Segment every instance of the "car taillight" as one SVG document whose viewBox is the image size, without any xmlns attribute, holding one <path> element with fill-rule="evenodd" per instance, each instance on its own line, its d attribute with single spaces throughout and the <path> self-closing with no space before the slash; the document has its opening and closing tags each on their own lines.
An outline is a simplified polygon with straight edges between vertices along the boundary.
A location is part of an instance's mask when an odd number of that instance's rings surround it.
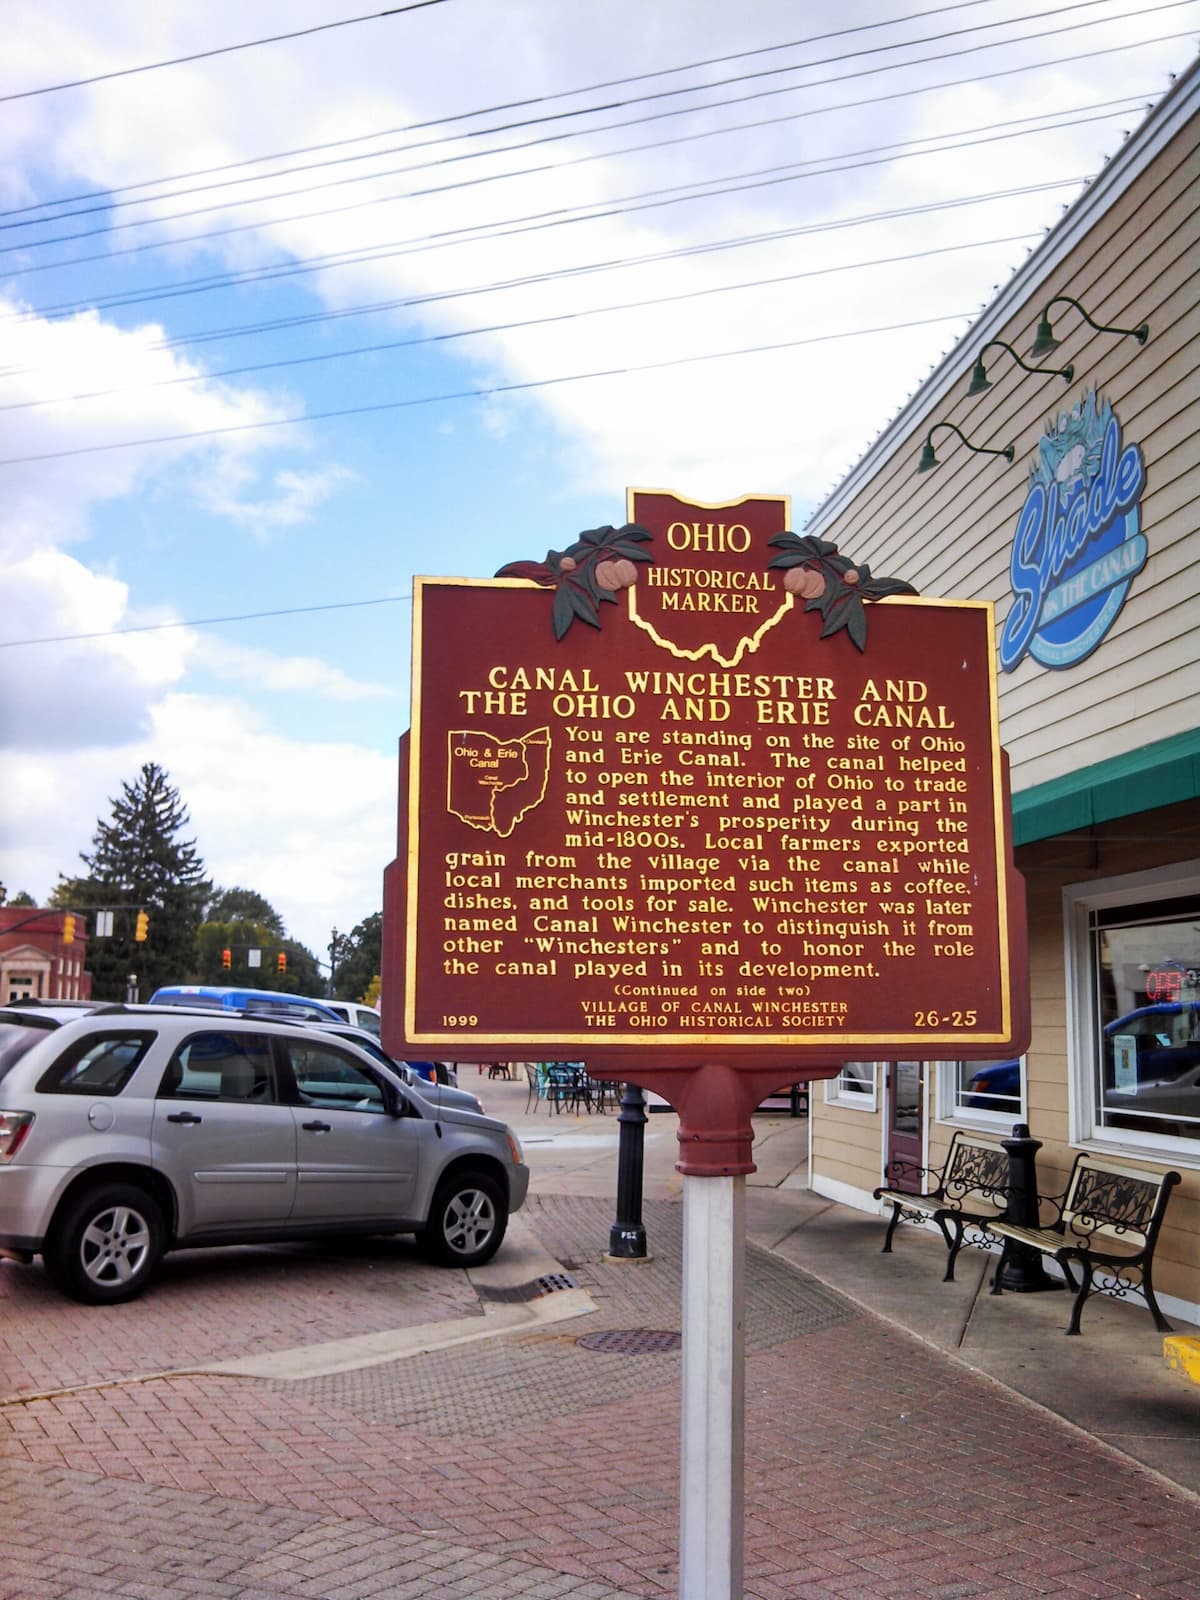
<svg viewBox="0 0 1200 1600">
<path fill-rule="evenodd" d="M 0 1162 L 9 1162 L 14 1158 L 34 1121 L 34 1114 L 30 1112 L 0 1111 Z"/>
</svg>

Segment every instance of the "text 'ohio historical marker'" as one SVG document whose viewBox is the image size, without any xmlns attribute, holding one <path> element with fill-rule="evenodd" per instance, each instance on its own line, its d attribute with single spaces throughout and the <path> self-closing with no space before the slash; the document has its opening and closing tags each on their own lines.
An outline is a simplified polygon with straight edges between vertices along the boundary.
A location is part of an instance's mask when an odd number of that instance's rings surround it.
<svg viewBox="0 0 1200 1600">
<path fill-rule="evenodd" d="M 663 492 L 631 492 L 627 526 L 594 530 L 542 562 L 515 563 L 497 580 L 416 579 L 404 947 L 405 1038 L 429 1050 L 600 1059 L 625 1052 L 678 1065 L 907 1055 L 975 1057 L 1001 1053 L 1021 1031 L 1010 954 L 1014 899 L 993 667 L 993 615 L 988 603 L 918 600 L 901 581 L 876 578 L 830 545 L 787 532 L 787 501 L 762 497 L 705 509 Z"/>
</svg>

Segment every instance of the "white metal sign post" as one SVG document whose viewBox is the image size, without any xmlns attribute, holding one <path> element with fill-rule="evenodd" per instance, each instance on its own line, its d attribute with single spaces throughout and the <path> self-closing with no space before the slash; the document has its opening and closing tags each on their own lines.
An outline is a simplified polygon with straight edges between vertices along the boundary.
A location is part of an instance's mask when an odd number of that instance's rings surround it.
<svg viewBox="0 0 1200 1600">
<path fill-rule="evenodd" d="M 743 1589 L 744 1529 L 744 1319 L 745 1177 L 683 1176 L 683 1225 L 680 1600 L 741 1600 Z"/>
</svg>

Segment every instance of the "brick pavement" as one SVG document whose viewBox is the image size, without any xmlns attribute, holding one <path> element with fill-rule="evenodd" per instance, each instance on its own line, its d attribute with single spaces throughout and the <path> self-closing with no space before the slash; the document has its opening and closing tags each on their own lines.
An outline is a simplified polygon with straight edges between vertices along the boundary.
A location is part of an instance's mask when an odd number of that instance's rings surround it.
<svg viewBox="0 0 1200 1600">
<path fill-rule="evenodd" d="M 679 1328 L 680 1207 L 665 1201 L 646 1204 L 653 1262 L 628 1267 L 603 1262 L 612 1203 L 592 1198 L 536 1195 L 526 1213 L 541 1241 L 590 1293 L 598 1312 L 572 1323 L 292 1384 L 192 1372 L 131 1381 L 134 1374 L 220 1359 L 253 1343 L 331 1337 L 438 1315 L 464 1315 L 476 1301 L 464 1274 L 426 1272 L 400 1245 L 335 1266 L 306 1252 L 210 1255 L 198 1280 L 181 1271 L 142 1300 L 102 1316 L 41 1297 L 36 1274 L 0 1269 L 5 1354 L 37 1342 L 20 1367 L 22 1393 L 76 1383 L 88 1371 L 95 1386 L 0 1405 L 0 1497 L 5 1508 L 0 1600 L 365 1600 L 369 1598 L 630 1600 L 676 1594 L 679 1356 L 585 1351 L 575 1341 L 587 1330 Z M 1200 1594 L 1200 1506 L 1189 1496 L 856 1307 L 790 1264 L 752 1246 L 747 1253 L 746 1591 L 751 1600 L 1001 1600 L 1030 1596 L 1195 1600 Z"/>
</svg>

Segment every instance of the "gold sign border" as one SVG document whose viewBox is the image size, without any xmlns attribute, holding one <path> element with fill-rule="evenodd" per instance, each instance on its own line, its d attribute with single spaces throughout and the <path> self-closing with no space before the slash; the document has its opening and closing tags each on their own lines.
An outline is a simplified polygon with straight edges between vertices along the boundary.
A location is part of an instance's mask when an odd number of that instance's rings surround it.
<svg viewBox="0 0 1200 1600">
<path fill-rule="evenodd" d="M 604 1031 L 602 1048 L 687 1048 L 724 1047 L 744 1051 L 759 1046 L 843 1052 L 842 1046 L 926 1045 L 922 1059 L 943 1059 L 947 1046 L 1007 1043 L 1012 1031 L 1012 981 L 1009 939 L 1003 769 L 999 729 L 998 681 L 995 654 L 995 607 L 992 601 L 893 596 L 873 604 L 984 612 L 987 660 L 999 953 L 1002 1029 L 998 1032 L 929 1029 L 915 1032 L 848 1033 L 814 1032 L 764 1033 L 690 1031 L 654 1034 Z M 541 588 L 530 580 L 417 576 L 413 577 L 412 700 L 406 853 L 405 1036 L 410 1044 L 473 1048 L 490 1044 L 527 1045 L 533 1055 L 540 1043 L 598 1048 L 602 1040 L 595 1030 L 581 1033 L 523 1031 L 512 1033 L 417 1032 L 415 1023 L 417 958 L 416 922 L 419 890 L 419 837 L 421 806 L 421 682 L 424 590 L 426 586 L 488 588 L 500 590 Z"/>
</svg>

